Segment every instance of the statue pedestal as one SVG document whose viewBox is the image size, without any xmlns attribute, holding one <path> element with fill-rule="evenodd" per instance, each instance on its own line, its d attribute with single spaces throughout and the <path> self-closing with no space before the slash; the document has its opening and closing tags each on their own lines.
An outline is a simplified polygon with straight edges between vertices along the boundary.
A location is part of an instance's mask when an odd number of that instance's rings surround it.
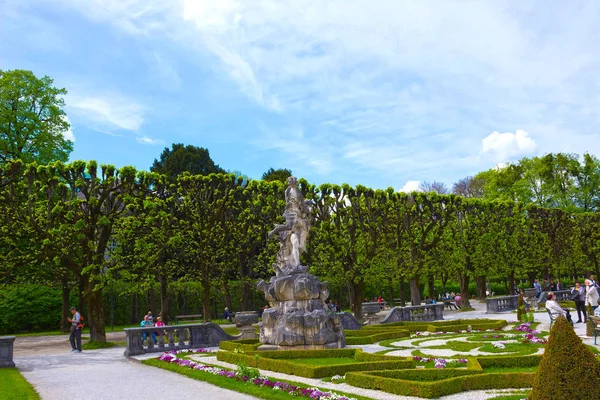
<svg viewBox="0 0 600 400">
<path fill-rule="evenodd" d="M 260 340 L 263 345 L 258 350 L 289 349 L 314 349 L 337 348 L 345 347 L 345 340 L 341 323 L 336 313 L 329 311 L 324 301 L 327 297 L 326 282 L 322 283 L 313 275 L 306 273 L 300 273 L 291 275 L 272 277 L 269 283 L 261 282 L 258 286 L 264 290 L 272 308 L 267 309 L 263 313 L 260 332 Z"/>
</svg>

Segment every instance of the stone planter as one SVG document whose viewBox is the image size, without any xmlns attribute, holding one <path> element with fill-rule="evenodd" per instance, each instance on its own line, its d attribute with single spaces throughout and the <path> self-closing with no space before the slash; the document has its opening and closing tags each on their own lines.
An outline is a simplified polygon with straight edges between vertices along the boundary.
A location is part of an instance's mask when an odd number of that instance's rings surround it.
<svg viewBox="0 0 600 400">
<path fill-rule="evenodd" d="M 15 366 L 13 359 L 13 349 L 15 338 L 14 336 L 10 336 L 6 337 L 0 337 L 0 368 L 4 368 L 6 367 L 10 368 L 14 368 Z"/>
<path fill-rule="evenodd" d="M 254 339 L 258 337 L 258 335 L 253 324 L 258 323 L 258 314 L 254 311 L 245 311 L 236 313 L 235 318 L 236 326 L 241 334 L 240 339 Z"/>
</svg>

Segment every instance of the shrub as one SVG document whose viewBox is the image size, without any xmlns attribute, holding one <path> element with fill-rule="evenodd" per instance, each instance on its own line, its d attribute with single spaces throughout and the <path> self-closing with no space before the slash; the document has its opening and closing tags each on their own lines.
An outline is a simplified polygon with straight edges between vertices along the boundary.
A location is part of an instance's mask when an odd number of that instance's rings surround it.
<svg viewBox="0 0 600 400">
<path fill-rule="evenodd" d="M 19 285 L 2 286 L 0 292 L 0 334 L 52 330 L 56 330 L 60 328 L 60 324 L 62 308 L 61 290 L 48 287 L 43 285 L 31 284 L 23 284 Z"/>
<path fill-rule="evenodd" d="M 242 340 L 235 340 L 221 341 L 219 345 L 219 349 L 230 351 L 236 351 L 249 352 L 256 351 L 261 344 L 258 339 L 244 339 Z"/>
<path fill-rule="evenodd" d="M 595 356 L 581 341 L 565 318 L 559 317 L 552 326 L 548 342 L 541 360 L 539 368 L 533 382 L 533 388 L 529 397 L 530 400 L 543 400 L 547 399 L 560 400 L 571 400 L 574 393 L 583 395 L 589 399 L 600 399 L 600 363 L 596 360 Z"/>
</svg>

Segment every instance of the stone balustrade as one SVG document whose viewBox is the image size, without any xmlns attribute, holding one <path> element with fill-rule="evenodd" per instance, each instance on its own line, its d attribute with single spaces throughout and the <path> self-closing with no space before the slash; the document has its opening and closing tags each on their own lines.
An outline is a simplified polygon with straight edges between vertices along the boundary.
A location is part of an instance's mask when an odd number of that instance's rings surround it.
<svg viewBox="0 0 600 400">
<path fill-rule="evenodd" d="M 8 336 L 6 337 L 0 337 L 0 368 L 6 368 L 4 367 L 14 368 L 15 364 L 13 360 L 13 349 L 15 338 L 15 336 Z"/>
<path fill-rule="evenodd" d="M 557 301 L 565 301 L 570 300 L 571 292 L 570 290 L 561 290 L 559 291 L 555 291 L 553 292 L 555 296 Z"/>
<path fill-rule="evenodd" d="M 125 328 L 126 336 L 126 349 L 124 353 L 125 356 L 133 356 L 148 353 L 187 349 L 192 349 L 218 346 L 221 341 L 226 340 L 232 340 L 237 338 L 224 332 L 222 328 L 216 324 L 212 323 L 206 323 L 202 324 L 176 325 L 171 326 L 155 327 Z M 157 344 L 152 339 L 152 332 L 156 332 Z M 143 333 L 146 333 L 146 340 L 142 341 Z"/>
<path fill-rule="evenodd" d="M 354 315 L 348 312 L 340 312 L 342 313 L 337 313 L 337 315 L 345 331 L 346 330 L 358 330 L 361 328 L 362 324 L 356 319 Z"/>
<path fill-rule="evenodd" d="M 487 311 L 488 314 L 504 312 L 509 312 L 518 309 L 518 295 L 512 295 L 510 296 L 497 297 L 489 298 L 485 298 Z"/>
<path fill-rule="evenodd" d="M 444 306 L 443 302 L 438 304 L 431 304 L 414 306 L 398 307 L 394 307 L 381 322 L 384 323 L 388 323 L 406 321 L 412 321 L 417 322 L 428 321 L 443 320 L 443 312 Z"/>
</svg>

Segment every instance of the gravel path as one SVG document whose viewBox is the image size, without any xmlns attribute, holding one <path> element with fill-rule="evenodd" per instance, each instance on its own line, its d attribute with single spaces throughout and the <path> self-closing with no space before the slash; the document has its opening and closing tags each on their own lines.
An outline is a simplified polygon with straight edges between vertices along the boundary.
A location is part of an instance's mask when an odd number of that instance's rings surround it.
<svg viewBox="0 0 600 400">
<path fill-rule="evenodd" d="M 223 389 L 204 382 L 198 381 L 164 370 L 148 366 L 126 359 L 123 355 L 123 348 L 115 348 L 77 353 L 65 352 L 61 354 L 15 357 L 15 363 L 23 375 L 35 388 L 44 400 L 61 400 L 72 398 L 87 400 L 101 399 L 106 400 L 162 400 L 168 398 L 187 400 L 210 399 L 235 400 L 250 400 L 254 397 Z"/>
</svg>

